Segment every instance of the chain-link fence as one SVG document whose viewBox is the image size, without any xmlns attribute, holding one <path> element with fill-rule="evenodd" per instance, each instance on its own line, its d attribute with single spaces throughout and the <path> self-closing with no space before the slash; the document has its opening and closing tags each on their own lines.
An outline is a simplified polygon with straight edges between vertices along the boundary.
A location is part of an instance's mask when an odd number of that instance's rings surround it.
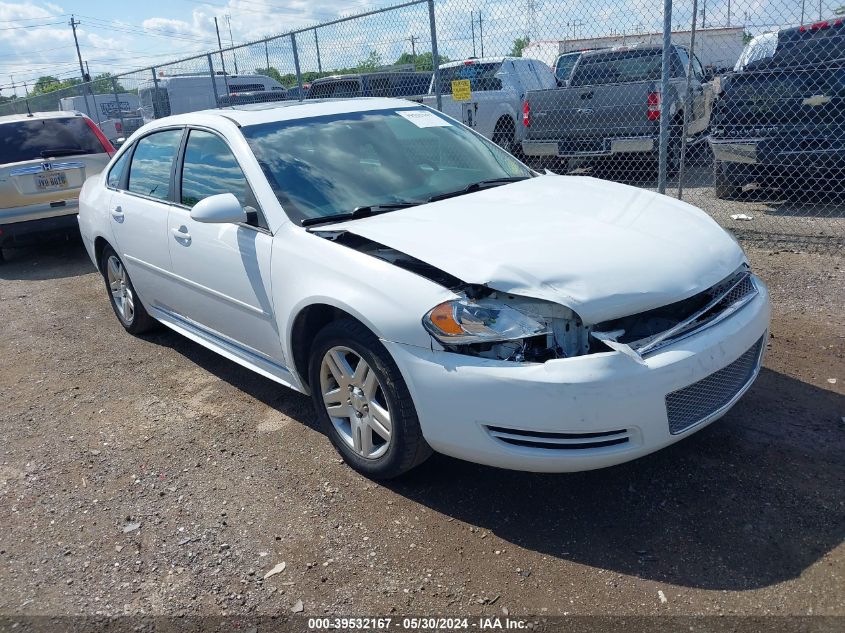
<svg viewBox="0 0 845 633">
<path fill-rule="evenodd" d="M 592 0 L 414 0 L 269 38 L 2 104 L 0 114 L 77 109 L 90 115 L 111 140 L 126 137 L 145 122 L 171 114 L 251 103 L 322 98 L 388 96 L 407 98 L 438 108 L 514 152 L 535 168 L 615 180 L 679 196 L 711 214 L 719 222 L 744 238 L 839 249 L 845 244 L 845 45 L 844 7 L 836 0 Z"/>
</svg>

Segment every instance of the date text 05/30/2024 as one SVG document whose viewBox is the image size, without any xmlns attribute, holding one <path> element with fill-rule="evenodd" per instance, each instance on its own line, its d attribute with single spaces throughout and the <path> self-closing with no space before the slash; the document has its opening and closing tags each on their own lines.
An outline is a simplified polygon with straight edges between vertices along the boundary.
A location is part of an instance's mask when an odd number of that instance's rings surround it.
<svg viewBox="0 0 845 633">
<path fill-rule="evenodd" d="M 385 630 L 393 629 L 416 630 L 517 630 L 532 628 L 530 622 L 524 619 L 504 617 L 454 618 L 432 617 L 407 617 L 403 618 L 383 617 L 328 617 L 326 618 L 309 618 L 307 627 L 311 630 Z"/>
</svg>

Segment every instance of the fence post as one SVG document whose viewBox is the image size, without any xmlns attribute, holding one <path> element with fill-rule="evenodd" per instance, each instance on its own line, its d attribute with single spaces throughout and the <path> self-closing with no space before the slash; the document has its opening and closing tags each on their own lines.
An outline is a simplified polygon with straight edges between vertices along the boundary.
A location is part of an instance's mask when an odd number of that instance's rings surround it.
<svg viewBox="0 0 845 633">
<path fill-rule="evenodd" d="M 664 0 L 663 48 L 662 55 L 661 100 L 658 169 L 658 192 L 665 195 L 667 176 L 667 156 L 670 112 L 668 107 L 670 84 L 671 46 L 671 36 L 672 0 Z"/>
<path fill-rule="evenodd" d="M 85 93 L 86 87 L 93 103 L 94 118 L 99 128 L 101 124 L 101 119 L 99 114 L 97 101 L 93 90 L 92 83 L 88 82 L 82 85 L 83 93 Z M 86 106 L 87 104 L 87 98 L 86 100 Z"/>
<path fill-rule="evenodd" d="M 302 101 L 304 97 L 300 65 L 297 46 L 296 42 L 295 33 L 291 33 L 290 35 L 295 67 L 298 88 L 299 90 L 299 100 Z"/>
<path fill-rule="evenodd" d="M 686 80 L 686 89 L 682 131 L 681 150 L 678 174 L 678 199 L 682 199 L 683 195 L 683 186 L 685 167 L 685 158 L 687 146 L 687 134 L 690 110 L 693 106 L 691 96 L 691 79 L 693 63 L 697 17 L 697 0 L 693 0 L 691 32 L 688 62 L 686 70 L 687 75 Z"/>
<path fill-rule="evenodd" d="M 432 52 L 433 77 L 435 88 L 437 110 L 442 112 L 442 92 L 440 82 L 439 57 L 437 41 L 434 5 L 433 0 L 428 0 L 428 6 Z"/>
<path fill-rule="evenodd" d="M 152 115 L 152 119 L 158 118 L 158 112 L 159 108 L 157 106 L 159 99 L 159 88 L 157 76 L 157 72 L 156 67 L 151 67 L 150 71 L 151 70 L 154 87 L 154 91 L 153 95 L 152 104 L 153 110 Z"/>
<path fill-rule="evenodd" d="M 315 26 L 314 31 L 314 36 L 316 51 L 318 67 L 318 72 L 322 74 L 321 56 L 320 52 L 318 36 L 317 32 L 317 28 Z"/>
<path fill-rule="evenodd" d="M 117 81 L 115 77 L 111 77 L 111 81 L 113 93 L 115 99 L 115 103 L 117 110 L 117 112 L 121 127 L 121 136 L 123 135 L 124 119 L 121 107 L 118 93 L 117 88 Z"/>
<path fill-rule="evenodd" d="M 216 108 L 220 107 L 219 103 L 219 99 L 217 95 L 216 88 L 216 80 L 212 57 L 211 53 L 207 53 L 207 60 L 209 68 L 209 74 L 211 82 L 211 88 Z"/>
</svg>

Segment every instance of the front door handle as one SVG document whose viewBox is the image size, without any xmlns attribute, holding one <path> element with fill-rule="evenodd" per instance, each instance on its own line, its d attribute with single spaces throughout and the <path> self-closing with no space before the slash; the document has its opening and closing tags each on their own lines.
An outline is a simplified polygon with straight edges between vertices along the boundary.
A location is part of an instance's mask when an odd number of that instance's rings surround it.
<svg viewBox="0 0 845 633">
<path fill-rule="evenodd" d="M 191 237 L 186 226 L 184 225 L 178 228 L 172 228 L 171 232 L 176 240 L 186 245 L 191 242 Z"/>
</svg>

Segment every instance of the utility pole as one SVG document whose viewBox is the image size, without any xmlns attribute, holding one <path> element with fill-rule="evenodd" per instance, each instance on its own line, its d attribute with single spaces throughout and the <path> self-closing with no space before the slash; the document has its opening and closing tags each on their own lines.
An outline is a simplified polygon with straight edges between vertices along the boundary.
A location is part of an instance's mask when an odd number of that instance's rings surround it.
<svg viewBox="0 0 845 633">
<path fill-rule="evenodd" d="M 231 25 L 231 15 L 227 14 L 224 16 L 227 22 L 230 38 L 230 44 L 232 48 L 232 53 L 234 62 L 235 70 L 235 75 L 239 74 L 237 60 L 235 53 Z"/>
<path fill-rule="evenodd" d="M 269 59 L 268 44 L 267 40 L 264 41 L 265 55 L 265 59 L 266 65 L 265 67 L 268 74 L 269 74 L 269 70 L 270 66 Z"/>
<path fill-rule="evenodd" d="M 412 50 L 412 62 L 414 65 L 415 71 L 416 69 L 416 55 L 415 46 L 416 36 L 412 34 L 409 38 Z"/>
<path fill-rule="evenodd" d="M 481 57 L 484 58 L 484 51 L 483 32 L 482 17 L 480 9 L 478 12 L 479 32 L 480 43 Z"/>
<path fill-rule="evenodd" d="M 706 0 L 703 0 L 701 13 L 702 15 L 702 28 L 706 28 Z"/>
<path fill-rule="evenodd" d="M 222 44 L 220 36 L 218 21 L 215 15 L 214 20 L 215 26 L 218 43 L 218 48 L 221 62 L 222 70 L 224 77 L 226 76 L 225 60 L 224 59 L 222 49 Z"/>
<path fill-rule="evenodd" d="M 476 46 L 474 22 L 473 11 L 471 11 L 470 14 L 471 23 L 472 45 L 472 56 L 476 58 Z"/>
<path fill-rule="evenodd" d="M 79 65 L 83 85 L 81 87 L 83 97 L 85 101 L 86 109 L 86 113 L 90 116 L 92 110 L 88 100 L 85 88 L 85 84 L 89 79 L 86 75 L 81 56 L 77 35 L 76 28 L 81 22 L 76 21 L 73 13 L 69 24 L 72 28 L 73 34 Z M 99 116 L 96 110 L 96 103 L 93 111 L 99 124 Z"/>
</svg>

